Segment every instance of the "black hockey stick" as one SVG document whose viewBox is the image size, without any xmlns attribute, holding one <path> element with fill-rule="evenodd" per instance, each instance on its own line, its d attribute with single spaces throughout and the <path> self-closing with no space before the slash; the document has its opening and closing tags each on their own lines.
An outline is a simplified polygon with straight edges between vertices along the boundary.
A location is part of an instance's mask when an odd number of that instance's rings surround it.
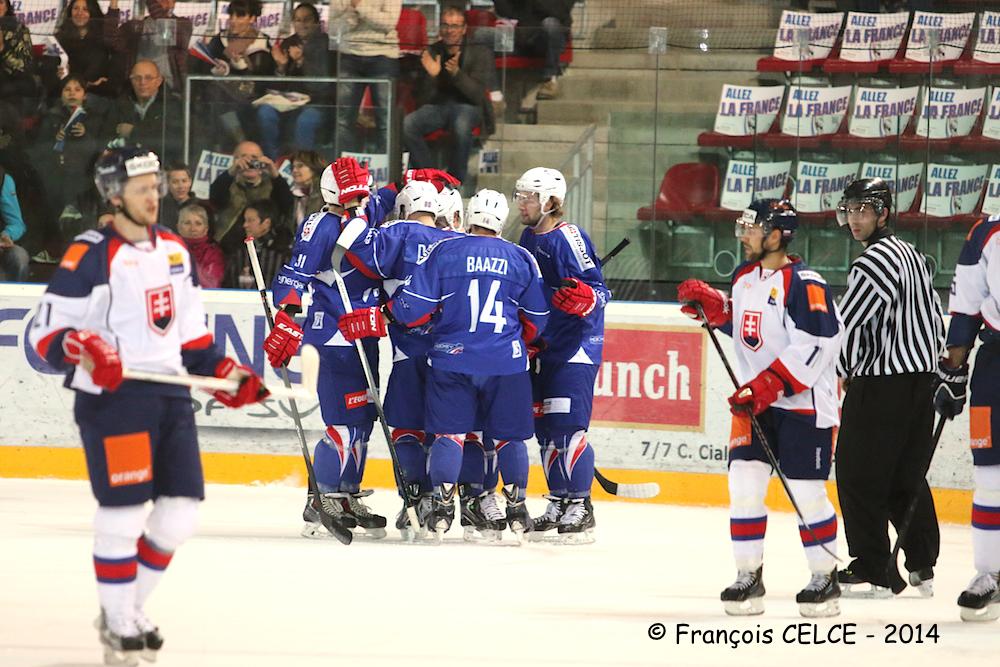
<svg viewBox="0 0 1000 667">
<path fill-rule="evenodd" d="M 886 575 L 893 593 L 897 595 L 906 588 L 907 583 L 900 574 L 897 562 L 899 552 L 911 525 L 920 496 L 919 491 L 911 499 L 904 514 L 901 524 L 897 528 L 897 536 L 891 552 L 886 571 Z M 928 470 L 947 420 L 943 415 L 938 421 L 933 434 L 932 445 L 928 462 Z"/>
<path fill-rule="evenodd" d="M 308 488 L 314 503 L 313 507 L 317 510 L 321 524 L 335 537 L 345 545 L 351 544 L 353 537 L 352 532 L 327 511 L 323 507 L 309 450 L 305 438 L 305 434 L 295 399 L 288 399 L 299 442 L 306 467 Z M 248 237 L 245 242 L 257 286 L 261 299 L 269 330 L 274 329 L 274 322 L 271 310 L 267 300 L 266 290 L 255 246 L 252 237 Z M 291 386 L 286 366 L 282 365 L 278 370 L 286 387 Z"/>
<path fill-rule="evenodd" d="M 602 267 L 609 261 L 622 251 L 626 247 L 630 244 L 631 240 L 627 237 L 624 237 L 619 243 L 602 258 L 599 260 Z"/>
<path fill-rule="evenodd" d="M 765 453 L 784 489 L 801 523 L 818 546 L 837 561 L 842 562 L 826 545 L 821 543 L 810 524 L 805 521 L 803 514 L 788 484 L 787 479 L 781 469 L 778 461 L 756 417 L 752 412 L 748 412 L 753 429 L 758 438 Z M 711 340 L 734 386 L 738 390 L 740 385 L 724 352 L 713 328 L 708 324 L 708 320 L 702 306 L 698 301 L 689 303 L 696 307 Z"/>
</svg>

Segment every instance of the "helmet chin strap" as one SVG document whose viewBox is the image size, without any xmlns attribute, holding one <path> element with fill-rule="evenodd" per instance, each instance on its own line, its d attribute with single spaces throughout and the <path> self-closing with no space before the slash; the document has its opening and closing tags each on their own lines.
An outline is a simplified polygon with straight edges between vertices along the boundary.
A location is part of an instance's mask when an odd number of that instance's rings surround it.
<svg viewBox="0 0 1000 667">
<path fill-rule="evenodd" d="M 891 235 L 892 233 L 887 225 L 879 226 L 877 223 L 875 229 L 865 239 L 861 239 L 861 243 L 868 244 Z"/>
</svg>

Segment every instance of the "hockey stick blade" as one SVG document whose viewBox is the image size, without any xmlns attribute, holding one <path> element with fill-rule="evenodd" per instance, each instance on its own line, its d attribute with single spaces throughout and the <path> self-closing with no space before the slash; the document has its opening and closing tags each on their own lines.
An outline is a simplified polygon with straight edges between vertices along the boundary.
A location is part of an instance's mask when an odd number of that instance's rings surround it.
<svg viewBox="0 0 1000 667">
<path fill-rule="evenodd" d="M 608 493 L 617 497 L 641 499 L 656 497 L 660 492 L 660 488 L 658 484 L 653 482 L 630 484 L 617 483 L 610 480 L 602 474 L 599 470 L 595 469 L 595 478 L 603 490 Z"/>
<path fill-rule="evenodd" d="M 311 393 L 315 396 L 318 389 L 318 380 L 320 361 L 318 349 L 312 345 L 309 344 L 301 346 L 300 351 L 301 383 L 302 391 L 307 391 Z"/>
</svg>

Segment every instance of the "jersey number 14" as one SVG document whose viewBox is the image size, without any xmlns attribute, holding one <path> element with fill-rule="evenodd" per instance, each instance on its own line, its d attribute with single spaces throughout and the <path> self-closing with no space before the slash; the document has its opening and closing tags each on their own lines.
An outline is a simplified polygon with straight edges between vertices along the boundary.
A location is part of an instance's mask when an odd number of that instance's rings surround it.
<svg viewBox="0 0 1000 667">
<path fill-rule="evenodd" d="M 474 279 L 469 284 L 468 291 L 471 319 L 469 332 L 476 332 L 480 323 L 493 324 L 493 332 L 497 334 L 501 333 L 506 322 L 503 312 L 503 302 L 496 298 L 500 288 L 500 280 L 491 280 L 485 301 L 481 301 L 479 279 Z"/>
</svg>

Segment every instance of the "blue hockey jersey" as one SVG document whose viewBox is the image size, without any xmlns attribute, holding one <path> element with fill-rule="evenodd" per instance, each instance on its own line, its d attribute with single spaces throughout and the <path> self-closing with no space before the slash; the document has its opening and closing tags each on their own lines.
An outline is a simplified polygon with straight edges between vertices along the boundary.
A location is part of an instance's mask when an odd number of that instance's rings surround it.
<svg viewBox="0 0 1000 667">
<path fill-rule="evenodd" d="M 429 362 L 437 369 L 476 375 L 508 375 L 526 371 L 529 364 L 525 339 L 531 340 L 543 329 L 548 318 L 548 308 L 537 264 L 525 250 L 501 238 L 471 235 L 441 240 L 432 246 L 425 257 L 418 262 L 408 283 L 390 303 L 390 310 L 394 318 L 406 325 L 420 324 L 431 317 Z"/>
<path fill-rule="evenodd" d="M 947 346 L 972 347 L 977 335 L 984 324 L 993 332 L 1000 332 L 1000 216 L 993 216 L 978 223 L 969 231 L 956 266 L 950 294 L 949 309 L 952 316 L 947 338 Z"/>
<path fill-rule="evenodd" d="M 308 288 L 312 294 L 312 302 L 304 324 L 304 343 L 320 346 L 351 346 L 338 331 L 338 320 L 345 312 L 334 278 L 332 256 L 341 232 L 349 221 L 329 212 L 320 211 L 310 215 L 299 225 L 290 260 L 277 274 L 272 285 L 272 298 L 275 306 L 301 306 L 302 295 Z M 352 310 L 379 304 L 380 276 L 366 267 L 352 252 L 348 252 L 339 268 L 350 296 Z M 366 209 L 367 220 L 381 220 L 394 203 L 395 193 L 391 190 L 384 188 L 369 199 Z"/>
<path fill-rule="evenodd" d="M 551 230 L 538 235 L 532 228 L 525 228 L 519 243 L 534 256 L 541 270 L 547 301 L 551 304 L 551 298 L 561 286 L 563 278 L 575 278 L 587 284 L 594 290 L 597 300 L 594 310 L 583 319 L 553 308 L 547 325 L 542 334 L 548 347 L 539 355 L 543 363 L 547 361 L 592 364 L 601 364 L 604 341 L 604 309 L 611 297 L 611 293 L 605 285 L 602 272 L 592 242 L 585 232 L 575 225 L 563 222 Z"/>
</svg>

